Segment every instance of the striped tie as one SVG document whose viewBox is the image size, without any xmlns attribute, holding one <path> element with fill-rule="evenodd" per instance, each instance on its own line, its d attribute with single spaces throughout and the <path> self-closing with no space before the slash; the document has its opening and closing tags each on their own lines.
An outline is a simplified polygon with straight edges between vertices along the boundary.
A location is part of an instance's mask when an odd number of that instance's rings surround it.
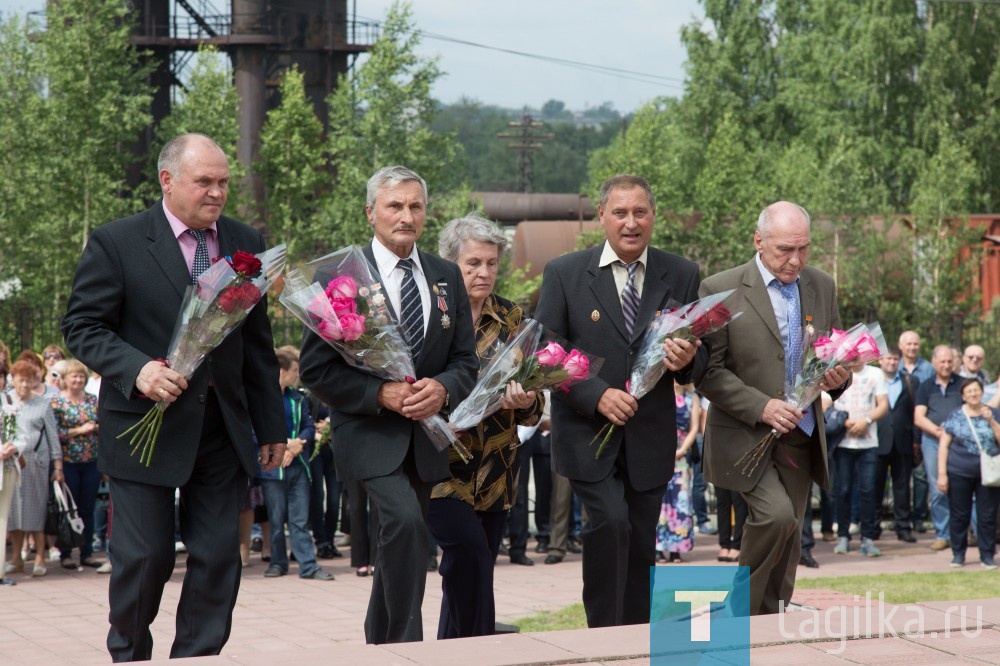
<svg viewBox="0 0 1000 666">
<path fill-rule="evenodd" d="M 625 321 L 628 339 L 631 339 L 639 307 L 639 296 L 638 291 L 635 285 L 635 276 L 640 263 L 636 261 L 627 264 L 624 262 L 619 261 L 620 264 L 625 267 L 628 273 L 628 277 L 624 288 L 621 295 L 623 313 Z"/>
<path fill-rule="evenodd" d="M 196 283 L 199 276 L 207 270 L 208 270 L 211 264 L 209 259 L 205 232 L 201 230 L 188 229 L 188 233 L 196 239 L 197 245 L 191 271 L 192 279 L 192 283 Z"/>
<path fill-rule="evenodd" d="M 411 350 L 411 354 L 414 359 L 418 356 L 422 347 L 424 335 L 423 308 L 419 291 L 413 275 L 413 265 L 410 259 L 400 259 L 397 265 L 404 273 L 401 285 L 400 312 L 400 322 Z"/>
<path fill-rule="evenodd" d="M 798 283 L 784 284 L 776 281 L 787 306 L 787 341 L 788 349 L 786 355 L 786 379 L 789 385 L 793 385 L 796 377 L 801 368 L 803 336 L 801 312 Z M 812 404 L 803 408 L 803 417 L 798 426 L 806 435 L 811 435 L 815 427 L 815 417 Z"/>
</svg>

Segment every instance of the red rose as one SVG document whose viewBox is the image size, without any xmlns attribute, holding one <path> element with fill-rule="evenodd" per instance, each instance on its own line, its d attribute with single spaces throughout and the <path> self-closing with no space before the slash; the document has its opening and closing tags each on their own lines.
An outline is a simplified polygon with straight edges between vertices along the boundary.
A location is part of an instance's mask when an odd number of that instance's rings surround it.
<svg viewBox="0 0 1000 666">
<path fill-rule="evenodd" d="M 219 305 L 227 314 L 231 313 L 238 309 L 247 310 L 251 308 L 260 300 L 261 292 L 252 282 L 246 281 L 229 287 L 221 292 L 219 296 Z"/>
<path fill-rule="evenodd" d="M 247 277 L 254 277 L 258 275 L 262 267 L 261 261 L 253 254 L 243 251 L 237 251 L 230 262 L 231 265 L 236 272 L 242 274 Z"/>
<path fill-rule="evenodd" d="M 696 337 L 700 338 L 720 328 L 733 318 L 731 314 L 721 303 L 715 306 L 696 319 L 691 326 L 692 334 Z"/>
</svg>

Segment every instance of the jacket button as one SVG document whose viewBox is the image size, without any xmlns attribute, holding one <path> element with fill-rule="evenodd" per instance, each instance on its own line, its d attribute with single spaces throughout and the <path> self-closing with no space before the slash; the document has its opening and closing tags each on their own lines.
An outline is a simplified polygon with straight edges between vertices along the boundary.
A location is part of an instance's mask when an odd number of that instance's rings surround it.
<svg viewBox="0 0 1000 666">
<path fill-rule="evenodd" d="M 206 396 L 203 394 L 199 394 L 198 399 L 199 403 L 204 404 L 205 404 L 206 400 Z"/>
<path fill-rule="evenodd" d="M 777 355 L 778 360 L 784 361 L 785 357 L 784 353 L 782 352 Z"/>
<path fill-rule="evenodd" d="M 777 393 L 780 396 L 784 396 L 785 392 L 784 393 L 784 389 L 779 389 L 778 388 Z"/>
</svg>

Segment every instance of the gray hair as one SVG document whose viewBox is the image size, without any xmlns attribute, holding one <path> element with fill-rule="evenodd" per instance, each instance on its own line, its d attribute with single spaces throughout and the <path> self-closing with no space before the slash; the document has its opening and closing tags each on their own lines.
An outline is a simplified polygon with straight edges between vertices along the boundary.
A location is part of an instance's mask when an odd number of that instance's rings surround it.
<svg viewBox="0 0 1000 666">
<path fill-rule="evenodd" d="M 209 136 L 198 133 L 185 133 L 177 136 L 167 142 L 160 151 L 157 163 L 157 174 L 165 170 L 175 177 L 179 174 L 185 153 L 192 138 L 201 138 L 215 146 L 219 151 L 224 153 L 221 147 Z"/>
<path fill-rule="evenodd" d="M 758 218 L 756 229 L 762 239 L 768 235 L 772 221 L 771 208 L 776 204 L 771 204 L 762 210 Z M 811 219 L 809 214 L 804 207 L 793 202 L 785 202 L 796 208 L 802 214 L 806 221 L 807 226 L 811 226 Z"/>
<path fill-rule="evenodd" d="M 440 257 L 453 262 L 457 261 L 463 245 L 466 241 L 474 241 L 496 245 L 498 249 L 498 260 L 502 259 L 508 245 L 508 239 L 499 225 L 485 217 L 482 213 L 475 211 L 463 217 L 451 220 L 440 233 L 438 246 Z"/>
<path fill-rule="evenodd" d="M 644 190 L 647 196 L 650 208 L 655 212 L 656 208 L 655 199 L 651 187 L 646 179 L 638 176 L 626 174 L 620 174 L 605 180 L 601 185 L 599 191 L 599 207 L 603 210 L 606 205 L 611 192 L 616 189 L 627 189 L 640 188 Z"/>
<path fill-rule="evenodd" d="M 393 187 L 401 183 L 414 181 L 419 182 L 423 191 L 425 205 L 428 197 L 426 182 L 420 175 L 406 167 L 397 165 L 384 167 L 378 170 L 367 182 L 367 194 L 366 205 L 373 208 L 378 194 L 386 187 Z"/>
</svg>

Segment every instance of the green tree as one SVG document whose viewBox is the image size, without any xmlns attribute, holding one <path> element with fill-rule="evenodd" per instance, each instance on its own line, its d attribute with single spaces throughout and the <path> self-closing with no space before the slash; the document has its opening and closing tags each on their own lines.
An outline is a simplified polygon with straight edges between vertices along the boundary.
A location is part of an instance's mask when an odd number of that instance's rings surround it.
<svg viewBox="0 0 1000 666">
<path fill-rule="evenodd" d="M 314 258 L 324 247 L 326 232 L 320 224 L 309 224 L 317 214 L 323 189 L 329 179 L 326 169 L 326 157 L 323 145 L 323 128 L 305 91 L 303 75 L 296 67 L 286 72 L 279 89 L 280 104 L 269 112 L 261 133 L 260 159 L 257 169 L 262 177 L 266 188 L 265 220 L 270 236 L 277 242 L 286 242 L 289 260 L 293 263 Z"/>
</svg>

